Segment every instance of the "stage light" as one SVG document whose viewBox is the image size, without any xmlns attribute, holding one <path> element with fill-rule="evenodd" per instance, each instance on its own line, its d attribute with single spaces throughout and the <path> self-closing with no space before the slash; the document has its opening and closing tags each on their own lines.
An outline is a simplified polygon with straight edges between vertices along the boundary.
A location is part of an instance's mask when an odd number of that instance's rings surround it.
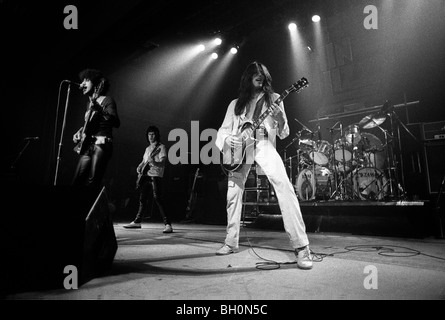
<svg viewBox="0 0 445 320">
<path fill-rule="evenodd" d="M 214 53 L 211 54 L 211 58 L 214 60 L 218 59 L 218 54 L 214 52 Z"/>
<path fill-rule="evenodd" d="M 199 45 L 198 46 L 198 52 L 203 52 L 205 49 L 205 45 L 201 44 Z"/>
<path fill-rule="evenodd" d="M 222 41 L 222 39 L 218 38 L 217 37 L 214 41 L 215 44 L 217 45 L 221 45 Z"/>
<path fill-rule="evenodd" d="M 320 21 L 321 19 L 319 15 L 316 15 L 312 16 L 312 21 L 315 22 L 315 23 Z"/>
<path fill-rule="evenodd" d="M 230 51 L 232 54 L 236 54 L 238 51 L 239 50 L 235 47 L 232 47 L 230 50 Z"/>
<path fill-rule="evenodd" d="M 290 23 L 288 26 L 289 30 L 292 31 L 293 31 L 297 29 L 297 25 L 294 23 Z"/>
</svg>

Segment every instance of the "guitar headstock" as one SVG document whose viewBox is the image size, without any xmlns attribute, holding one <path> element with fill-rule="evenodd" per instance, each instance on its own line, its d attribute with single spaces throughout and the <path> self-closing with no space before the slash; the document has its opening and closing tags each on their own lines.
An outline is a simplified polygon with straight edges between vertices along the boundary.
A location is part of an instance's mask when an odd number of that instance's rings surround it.
<svg viewBox="0 0 445 320">
<path fill-rule="evenodd" d="M 104 88 L 105 82 L 105 78 L 101 78 L 101 79 L 98 85 L 95 89 L 94 91 L 93 98 L 96 99 L 100 96 Z"/>
<path fill-rule="evenodd" d="M 302 78 L 296 82 L 290 87 L 290 91 L 292 92 L 297 91 L 297 92 L 306 87 L 308 87 L 309 83 L 307 79 L 303 77 L 304 78 Z"/>
</svg>

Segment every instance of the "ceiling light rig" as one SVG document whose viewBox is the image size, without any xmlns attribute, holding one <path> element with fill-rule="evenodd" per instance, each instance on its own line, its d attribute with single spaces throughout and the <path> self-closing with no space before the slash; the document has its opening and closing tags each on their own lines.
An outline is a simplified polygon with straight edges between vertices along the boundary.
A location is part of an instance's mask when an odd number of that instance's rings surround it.
<svg viewBox="0 0 445 320">
<path fill-rule="evenodd" d="M 293 22 L 291 23 L 289 23 L 288 28 L 290 31 L 293 31 L 297 29 L 297 25 Z"/>
<path fill-rule="evenodd" d="M 315 24 L 316 23 L 320 22 L 321 18 L 319 15 L 314 15 L 312 16 L 312 20 Z"/>
</svg>

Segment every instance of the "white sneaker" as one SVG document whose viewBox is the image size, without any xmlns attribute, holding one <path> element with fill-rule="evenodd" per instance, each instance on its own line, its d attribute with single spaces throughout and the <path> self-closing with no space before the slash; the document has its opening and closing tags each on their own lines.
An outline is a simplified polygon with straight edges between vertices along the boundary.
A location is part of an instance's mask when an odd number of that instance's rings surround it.
<svg viewBox="0 0 445 320">
<path fill-rule="evenodd" d="M 125 228 L 133 228 L 131 229 L 137 228 L 141 228 L 141 223 L 135 223 L 134 221 L 130 223 L 130 224 L 122 226 Z"/>
<path fill-rule="evenodd" d="M 172 233 L 173 231 L 172 226 L 170 224 L 166 224 L 164 229 L 163 232 L 164 233 Z"/>
<path fill-rule="evenodd" d="M 224 244 L 220 249 L 216 251 L 216 255 L 226 255 L 238 252 L 240 250 L 236 247 L 231 247 L 226 244 Z"/>
<path fill-rule="evenodd" d="M 296 250 L 297 262 L 297 264 L 300 269 L 304 269 L 306 270 L 311 269 L 313 265 L 312 258 L 309 247 L 308 245 L 301 250 Z"/>
</svg>

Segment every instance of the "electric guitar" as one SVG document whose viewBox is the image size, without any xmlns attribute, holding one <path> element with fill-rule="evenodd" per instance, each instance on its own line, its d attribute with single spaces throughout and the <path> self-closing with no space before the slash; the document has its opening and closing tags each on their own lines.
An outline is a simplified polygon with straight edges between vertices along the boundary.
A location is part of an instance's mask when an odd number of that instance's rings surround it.
<svg viewBox="0 0 445 320">
<path fill-rule="evenodd" d="M 89 106 L 87 112 L 85 116 L 85 121 L 84 125 L 81 129 L 80 135 L 81 139 L 80 140 L 77 144 L 74 149 L 75 153 L 82 154 L 89 145 L 91 141 L 92 137 L 88 134 L 89 125 L 92 119 L 96 112 L 96 111 L 92 109 L 93 103 L 100 95 L 103 90 L 105 80 L 103 78 L 95 89 L 92 99 L 94 101 L 90 101 Z"/>
<path fill-rule="evenodd" d="M 153 160 L 154 158 L 161 150 L 160 143 L 155 150 L 153 150 L 149 157 L 150 158 L 143 166 L 138 175 L 136 182 L 136 188 L 134 189 L 138 190 L 141 186 L 141 182 L 143 178 L 146 174 L 153 164 Z"/>
<path fill-rule="evenodd" d="M 245 159 L 246 153 L 246 149 L 250 146 L 255 143 L 255 139 L 253 137 L 254 132 L 273 111 L 271 107 L 269 106 L 266 111 L 261 114 L 258 119 L 252 122 L 248 121 L 242 124 L 240 131 L 236 136 L 241 139 L 242 143 L 240 146 L 235 146 L 229 148 L 225 146 L 221 155 L 221 167 L 225 173 L 233 172 L 239 169 Z M 302 78 L 284 91 L 274 103 L 279 104 L 291 93 L 294 92 L 300 92 L 301 90 L 309 85 L 307 78 Z"/>
</svg>

